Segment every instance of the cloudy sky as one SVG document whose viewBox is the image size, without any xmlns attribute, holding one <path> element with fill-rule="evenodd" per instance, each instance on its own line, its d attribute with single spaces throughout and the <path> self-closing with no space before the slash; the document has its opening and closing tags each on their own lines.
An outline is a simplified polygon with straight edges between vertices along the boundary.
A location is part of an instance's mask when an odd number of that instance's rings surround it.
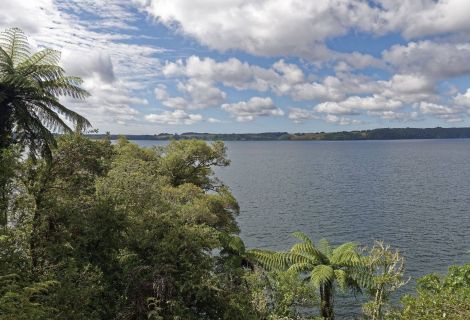
<svg viewBox="0 0 470 320">
<path fill-rule="evenodd" d="M 33 48 L 50 47 L 62 50 L 62 64 L 69 74 L 81 76 L 92 96 L 84 102 L 64 100 L 66 105 L 88 117 L 100 132 L 109 131 L 114 133 L 207 132 L 252 132 L 275 131 L 303 132 L 348 130 L 383 127 L 470 126 L 470 0 L 153 0 L 1 0 L 0 29 L 19 27 L 27 33 Z"/>
</svg>

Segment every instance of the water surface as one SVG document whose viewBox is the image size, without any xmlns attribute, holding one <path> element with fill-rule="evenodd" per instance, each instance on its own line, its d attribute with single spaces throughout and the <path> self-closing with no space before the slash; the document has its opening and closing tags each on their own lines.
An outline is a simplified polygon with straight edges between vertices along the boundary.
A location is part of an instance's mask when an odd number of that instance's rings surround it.
<svg viewBox="0 0 470 320">
<path fill-rule="evenodd" d="M 238 220 L 241 230 L 241 235 L 247 246 L 280 250 L 288 249 L 297 240 L 291 236 L 292 231 L 301 230 L 316 240 L 324 237 L 336 244 L 352 240 L 363 245 L 372 245 L 374 240 L 382 240 L 403 252 L 406 258 L 407 273 L 414 279 L 430 272 L 445 273 L 449 265 L 470 262 L 470 147 L 470 139 L 449 140 L 352 141 L 276 141 L 254 142 L 226 142 L 229 157 L 232 161 L 230 167 L 216 170 L 217 175 L 228 185 L 239 202 L 241 210 Z M 141 145 L 152 145 L 155 141 L 137 141 Z M 412 281 L 405 290 L 413 290 Z"/>
</svg>

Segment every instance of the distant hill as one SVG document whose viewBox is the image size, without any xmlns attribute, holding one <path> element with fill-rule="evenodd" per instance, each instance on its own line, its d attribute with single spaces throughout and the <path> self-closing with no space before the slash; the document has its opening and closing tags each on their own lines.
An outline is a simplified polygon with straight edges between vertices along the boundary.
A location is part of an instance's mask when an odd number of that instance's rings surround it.
<svg viewBox="0 0 470 320">
<path fill-rule="evenodd" d="M 178 140 L 197 139 L 211 141 L 217 140 L 228 141 L 265 141 L 288 140 L 326 140 L 330 141 L 345 140 L 387 140 L 410 139 L 443 139 L 470 138 L 470 128 L 447 128 L 438 127 L 434 128 L 383 128 L 368 130 L 335 132 L 297 133 L 292 134 L 285 132 L 245 133 L 220 134 L 212 133 L 202 133 L 190 132 L 179 134 L 175 134 L 163 133 L 155 135 L 124 135 L 130 140 Z M 96 139 L 102 138 L 106 136 L 105 134 L 89 134 L 88 137 Z M 108 135 L 112 140 L 116 139 L 121 135 Z"/>
<path fill-rule="evenodd" d="M 130 140 L 173 140 L 182 140 L 195 139 L 211 141 L 221 140 L 224 141 L 260 141 L 283 140 L 289 140 L 290 135 L 286 132 L 270 132 L 264 133 L 222 134 L 206 133 L 186 132 L 188 133 L 176 134 L 163 133 L 155 135 L 123 135 Z M 105 136 L 104 134 L 92 134 L 87 137 L 96 138 L 101 138 Z M 112 140 L 116 139 L 121 135 L 115 135 L 113 134 L 109 136 Z"/>
</svg>

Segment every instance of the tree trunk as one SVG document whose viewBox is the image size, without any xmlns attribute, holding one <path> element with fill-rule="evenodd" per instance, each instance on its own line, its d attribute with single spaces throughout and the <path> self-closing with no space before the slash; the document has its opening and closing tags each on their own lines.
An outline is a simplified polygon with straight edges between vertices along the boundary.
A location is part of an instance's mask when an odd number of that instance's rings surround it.
<svg viewBox="0 0 470 320">
<path fill-rule="evenodd" d="M 321 312 L 321 316 L 326 320 L 334 320 L 333 300 L 332 293 L 332 286 L 328 284 L 320 286 L 320 296 L 321 300 L 320 304 Z"/>
<path fill-rule="evenodd" d="M 6 149 L 10 146 L 12 142 L 13 120 L 13 108 L 10 103 L 6 100 L 0 100 L 0 151 Z"/>
<path fill-rule="evenodd" d="M 12 142 L 12 133 L 13 125 L 12 118 L 13 110 L 11 104 L 5 100 L 0 100 L 0 162 L 1 162 L 0 166 L 7 166 L 8 162 L 8 156 L 5 152 L 10 146 Z M 0 170 L 1 175 L 0 180 L 0 226 L 6 226 L 8 219 L 7 214 L 8 206 L 8 202 L 10 195 L 9 185 L 11 180 L 10 168 L 2 167 Z"/>
</svg>

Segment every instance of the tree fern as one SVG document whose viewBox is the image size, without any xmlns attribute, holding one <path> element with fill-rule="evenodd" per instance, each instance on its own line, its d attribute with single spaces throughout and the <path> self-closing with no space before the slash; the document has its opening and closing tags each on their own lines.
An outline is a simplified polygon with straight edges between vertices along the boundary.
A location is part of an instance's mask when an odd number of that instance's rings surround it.
<svg viewBox="0 0 470 320">
<path fill-rule="evenodd" d="M 298 273 L 301 278 L 312 283 L 319 289 L 321 302 L 320 309 L 322 317 L 326 319 L 334 319 L 333 304 L 333 297 L 335 285 L 344 291 L 349 290 L 356 292 L 360 291 L 361 287 L 369 285 L 371 281 L 371 276 L 368 268 L 363 265 L 363 259 L 357 249 L 357 244 L 351 242 L 345 243 L 333 249 L 328 241 L 324 239 L 320 240 L 316 246 L 307 235 L 301 232 L 296 232 L 292 234 L 301 241 L 294 244 L 290 250 L 286 252 L 281 252 L 258 250 L 252 250 L 248 253 L 262 266 L 268 270 L 278 269 L 279 270 L 288 270 Z"/>
<path fill-rule="evenodd" d="M 50 148 L 56 144 L 52 132 L 71 132 L 72 130 L 66 123 L 64 119 L 81 128 L 90 126 L 89 122 L 83 117 L 62 105 L 59 100 L 58 96 L 68 96 L 81 100 L 89 95 L 81 86 L 82 82 L 80 78 L 67 76 L 62 68 L 58 64 L 60 60 L 60 52 L 50 49 L 45 49 L 31 54 L 27 38 L 19 28 L 12 28 L 0 33 L 0 104 L 2 111 L 0 115 L 0 150 L 8 147 L 13 141 L 13 136 L 27 143 L 30 151 L 39 151 L 45 154 L 50 154 Z"/>
</svg>

